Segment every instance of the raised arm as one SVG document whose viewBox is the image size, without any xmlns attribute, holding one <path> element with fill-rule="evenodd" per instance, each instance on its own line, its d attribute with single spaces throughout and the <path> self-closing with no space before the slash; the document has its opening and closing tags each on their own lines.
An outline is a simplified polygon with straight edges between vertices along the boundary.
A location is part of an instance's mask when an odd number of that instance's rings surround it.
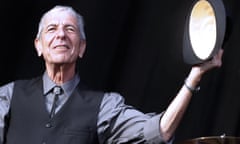
<svg viewBox="0 0 240 144">
<path fill-rule="evenodd" d="M 192 68 L 188 76 L 185 81 L 185 83 L 180 90 L 177 95 L 167 108 L 160 122 L 160 129 L 164 140 L 167 141 L 172 137 L 182 118 L 188 106 L 191 99 L 192 95 L 191 89 L 195 89 L 200 81 L 203 75 L 208 71 L 214 68 L 219 68 L 222 64 L 222 57 L 223 51 L 221 48 L 218 53 L 210 60 L 198 65 L 192 67 Z"/>
</svg>

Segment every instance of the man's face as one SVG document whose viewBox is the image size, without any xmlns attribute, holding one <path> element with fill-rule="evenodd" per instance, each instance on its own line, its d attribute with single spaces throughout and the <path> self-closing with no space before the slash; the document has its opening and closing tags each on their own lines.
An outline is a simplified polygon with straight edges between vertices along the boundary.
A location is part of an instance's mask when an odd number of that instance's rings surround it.
<svg viewBox="0 0 240 144">
<path fill-rule="evenodd" d="M 35 45 L 39 55 L 41 55 L 42 54 L 46 62 L 50 64 L 61 64 L 74 63 L 78 57 L 82 57 L 84 53 L 85 47 L 85 41 L 81 39 L 76 17 L 75 17 L 70 13 L 66 11 L 52 11 L 51 13 L 46 16 L 43 22 L 43 28 L 41 33 L 40 38 L 35 40 Z"/>
</svg>

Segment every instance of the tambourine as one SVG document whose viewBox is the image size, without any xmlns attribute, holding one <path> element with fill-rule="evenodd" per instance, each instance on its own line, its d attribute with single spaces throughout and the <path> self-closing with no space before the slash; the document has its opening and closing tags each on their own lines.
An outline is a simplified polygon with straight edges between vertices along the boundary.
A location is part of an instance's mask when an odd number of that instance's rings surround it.
<svg viewBox="0 0 240 144">
<path fill-rule="evenodd" d="M 190 8 L 189 15 L 187 16 L 185 26 L 183 40 L 183 55 L 184 61 L 188 64 L 196 64 L 201 63 L 212 58 L 216 53 L 222 46 L 224 39 L 226 27 L 226 13 L 224 5 L 222 1 L 220 0 L 195 0 Z"/>
</svg>

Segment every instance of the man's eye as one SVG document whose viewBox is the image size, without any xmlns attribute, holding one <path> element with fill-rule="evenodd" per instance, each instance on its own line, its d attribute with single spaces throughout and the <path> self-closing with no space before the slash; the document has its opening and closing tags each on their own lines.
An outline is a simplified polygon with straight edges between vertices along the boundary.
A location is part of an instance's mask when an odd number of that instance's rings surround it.
<svg viewBox="0 0 240 144">
<path fill-rule="evenodd" d="M 50 32 L 56 30 L 53 28 L 49 28 L 48 31 Z"/>
<path fill-rule="evenodd" d="M 65 29 L 69 32 L 75 32 L 75 29 L 71 27 L 69 27 Z"/>
<path fill-rule="evenodd" d="M 55 28 L 52 27 L 47 29 L 48 32 L 52 32 L 55 31 Z"/>
</svg>

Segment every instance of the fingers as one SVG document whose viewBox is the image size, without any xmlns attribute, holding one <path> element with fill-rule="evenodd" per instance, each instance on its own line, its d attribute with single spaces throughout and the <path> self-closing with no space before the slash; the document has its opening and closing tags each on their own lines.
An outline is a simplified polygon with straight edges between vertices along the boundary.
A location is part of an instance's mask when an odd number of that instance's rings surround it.
<svg viewBox="0 0 240 144">
<path fill-rule="evenodd" d="M 208 71 L 212 69 L 217 67 L 221 67 L 222 63 L 222 61 L 223 49 L 220 49 L 216 55 L 209 60 L 197 65 L 193 65 L 191 73 L 193 73 L 193 75 L 200 75 L 200 76 L 207 72 Z"/>
<path fill-rule="evenodd" d="M 208 71 L 213 68 L 217 67 L 221 67 L 222 63 L 222 59 L 221 61 L 223 53 L 223 49 L 220 49 L 217 54 L 213 56 L 210 60 L 203 63 L 198 66 L 199 67 L 201 72 L 204 73 Z"/>
<path fill-rule="evenodd" d="M 213 57 L 212 62 L 213 60 L 213 65 L 217 67 L 220 67 L 222 65 L 222 61 L 223 49 L 220 49 L 218 53 Z"/>
</svg>

